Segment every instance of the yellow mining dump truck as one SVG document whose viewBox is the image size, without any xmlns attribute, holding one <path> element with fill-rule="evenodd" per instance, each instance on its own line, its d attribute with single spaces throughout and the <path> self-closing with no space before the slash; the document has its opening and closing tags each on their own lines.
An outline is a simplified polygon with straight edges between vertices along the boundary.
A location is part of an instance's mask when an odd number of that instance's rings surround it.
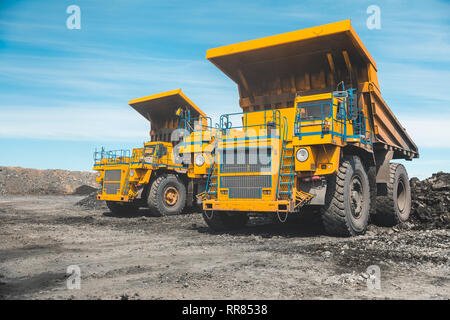
<svg viewBox="0 0 450 320">
<path fill-rule="evenodd" d="M 95 151 L 94 156 L 94 165 L 93 169 L 97 171 L 97 181 L 100 185 L 97 196 L 98 200 L 104 200 L 111 211 L 118 214 L 125 214 L 132 213 L 140 207 L 148 207 L 155 213 L 161 215 L 168 215 L 179 214 L 186 205 L 191 206 L 196 203 L 195 195 L 204 191 L 210 162 L 205 161 L 205 154 L 212 151 L 214 139 L 214 130 L 211 124 L 211 120 L 179 89 L 129 101 L 129 105 L 151 122 L 151 141 L 144 143 L 143 147 L 130 150 Z"/>
<path fill-rule="evenodd" d="M 271 214 L 283 222 L 290 213 L 302 212 L 315 208 L 320 210 L 326 232 L 336 235 L 357 235 L 365 232 L 370 216 L 381 223 L 392 225 L 408 219 L 411 204 L 409 180 L 404 165 L 389 162 L 393 159 L 411 160 L 418 157 L 418 149 L 381 96 L 376 64 L 348 20 L 207 50 L 207 58 L 238 85 L 242 114 L 221 115 L 215 160 L 210 172 L 203 206 L 205 222 L 214 230 L 223 230 L 243 226 L 252 214 Z"/>
</svg>

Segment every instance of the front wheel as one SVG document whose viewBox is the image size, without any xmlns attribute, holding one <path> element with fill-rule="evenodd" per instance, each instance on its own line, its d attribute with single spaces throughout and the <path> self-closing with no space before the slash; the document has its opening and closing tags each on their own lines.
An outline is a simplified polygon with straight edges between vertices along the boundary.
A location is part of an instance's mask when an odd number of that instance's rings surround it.
<svg viewBox="0 0 450 320">
<path fill-rule="evenodd" d="M 148 198 L 148 205 L 151 211 L 161 216 L 176 215 L 181 213 L 185 206 L 186 202 L 186 189 L 183 183 L 178 178 L 176 175 L 170 174 L 166 176 L 160 176 L 152 183 Z"/>
<path fill-rule="evenodd" d="M 358 156 L 352 156 L 344 159 L 339 168 L 338 173 L 329 177 L 328 180 L 325 204 L 321 209 L 323 225 L 328 234 L 340 236 L 355 236 L 365 233 L 368 223 L 370 212 L 370 189 L 368 176 L 364 167 Z"/>
</svg>

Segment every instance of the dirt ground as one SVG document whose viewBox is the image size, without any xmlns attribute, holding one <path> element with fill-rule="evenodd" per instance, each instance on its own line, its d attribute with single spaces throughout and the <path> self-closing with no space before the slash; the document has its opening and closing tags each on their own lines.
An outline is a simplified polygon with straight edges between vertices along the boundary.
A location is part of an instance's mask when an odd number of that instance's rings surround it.
<svg viewBox="0 0 450 320">
<path fill-rule="evenodd" d="M 73 196 L 1 196 L 0 204 L 0 299 L 7 299 L 415 299 L 450 299 L 449 230 L 404 230 L 400 228 L 382 228 L 371 226 L 366 235 L 353 238 L 333 238 L 325 235 L 317 219 L 303 218 L 281 225 L 255 218 L 246 229 L 227 233 L 214 233 L 208 230 L 199 213 L 193 213 L 172 217 L 153 217 L 146 209 L 131 217 L 112 216 L 107 210 L 87 210 L 73 205 L 83 197 Z M 68 290 L 66 268 L 70 265 L 78 265 L 81 270 L 81 288 Z M 381 289 L 368 289 L 366 268 L 377 264 L 381 271 Z"/>
</svg>

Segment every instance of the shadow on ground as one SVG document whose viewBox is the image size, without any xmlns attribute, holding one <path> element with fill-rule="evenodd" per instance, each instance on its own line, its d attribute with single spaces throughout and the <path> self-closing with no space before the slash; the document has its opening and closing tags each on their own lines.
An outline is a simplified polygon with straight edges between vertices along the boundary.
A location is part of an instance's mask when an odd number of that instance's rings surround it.
<svg viewBox="0 0 450 320">
<path fill-rule="evenodd" d="M 13 279 L 9 279 L 4 277 L 0 277 L 0 299 L 14 299 L 21 296 L 55 288 L 60 286 L 64 286 L 67 275 L 63 272 L 58 273 L 50 272 L 44 272 L 33 276 L 17 278 Z"/>
<path fill-rule="evenodd" d="M 277 220 L 276 215 L 272 218 L 268 217 L 260 218 L 259 217 L 251 218 L 245 227 L 231 231 L 221 232 L 217 232 L 212 230 L 205 225 L 194 225 L 190 228 L 199 232 L 199 233 L 220 234 L 226 234 L 236 236 L 251 236 L 249 235 L 260 236 L 263 238 L 282 237 L 286 238 L 303 237 L 313 237 L 323 235 L 325 234 L 321 220 L 319 216 L 314 214 L 306 214 L 301 216 L 295 215 L 288 217 L 287 221 L 283 223 Z"/>
</svg>

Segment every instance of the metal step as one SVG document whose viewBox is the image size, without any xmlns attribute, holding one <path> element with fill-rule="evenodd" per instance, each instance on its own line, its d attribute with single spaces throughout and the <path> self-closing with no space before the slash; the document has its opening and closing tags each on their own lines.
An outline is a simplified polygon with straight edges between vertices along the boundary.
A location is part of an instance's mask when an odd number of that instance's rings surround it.
<svg viewBox="0 0 450 320">
<path fill-rule="evenodd" d="M 296 203 L 295 208 L 300 207 L 310 202 L 311 199 L 314 198 L 314 195 L 308 193 L 301 190 L 297 191 L 296 192 L 295 197 Z"/>
</svg>

